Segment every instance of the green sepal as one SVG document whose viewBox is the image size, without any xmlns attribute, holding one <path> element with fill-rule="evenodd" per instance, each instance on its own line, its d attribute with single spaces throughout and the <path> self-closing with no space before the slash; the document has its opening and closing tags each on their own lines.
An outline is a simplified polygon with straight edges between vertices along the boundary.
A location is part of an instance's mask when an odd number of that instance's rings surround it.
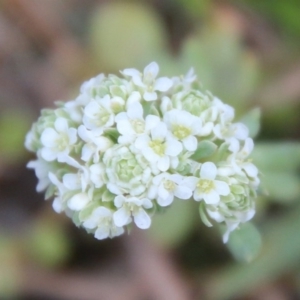
<svg viewBox="0 0 300 300">
<path fill-rule="evenodd" d="M 239 185 L 231 185 L 230 188 L 232 192 L 232 193 L 237 194 L 245 194 L 245 188 L 244 190 L 243 186 Z"/>
<path fill-rule="evenodd" d="M 246 262 L 251 262 L 258 254 L 260 250 L 262 242 L 260 233 L 257 229 L 251 222 L 246 222 L 248 223 L 241 224 L 238 229 L 234 230 L 230 235 L 227 245 L 228 248 L 236 260 Z"/>
<path fill-rule="evenodd" d="M 116 195 L 112 194 L 109 190 L 105 190 L 102 196 L 102 201 L 105 202 L 109 202 L 114 201 L 114 199 Z"/>
<path fill-rule="evenodd" d="M 205 211 L 205 203 L 202 201 L 199 206 L 199 211 L 200 217 L 202 221 L 207 227 L 211 227 L 213 226 L 211 222 L 209 221 Z"/>
<path fill-rule="evenodd" d="M 120 135 L 117 129 L 113 128 L 108 128 L 110 129 L 106 129 L 104 133 L 104 135 L 108 137 L 115 143 L 117 143 L 118 139 L 118 138 Z"/>
<path fill-rule="evenodd" d="M 246 114 L 240 119 L 240 123 L 241 122 L 246 125 L 249 130 L 249 136 L 252 138 L 256 137 L 258 134 L 260 130 L 260 124 L 261 112 L 260 108 L 254 108 Z"/>
<path fill-rule="evenodd" d="M 208 140 L 204 140 L 200 142 L 199 141 L 197 149 L 193 155 L 190 158 L 194 160 L 194 161 L 198 161 L 202 159 L 210 156 L 213 155 L 217 148 L 217 145 L 212 142 Z"/>
<path fill-rule="evenodd" d="M 45 195 L 45 200 L 47 200 L 51 198 L 53 196 L 54 196 L 56 189 L 56 188 L 52 183 L 51 186 L 50 184 L 46 190 Z"/>
</svg>

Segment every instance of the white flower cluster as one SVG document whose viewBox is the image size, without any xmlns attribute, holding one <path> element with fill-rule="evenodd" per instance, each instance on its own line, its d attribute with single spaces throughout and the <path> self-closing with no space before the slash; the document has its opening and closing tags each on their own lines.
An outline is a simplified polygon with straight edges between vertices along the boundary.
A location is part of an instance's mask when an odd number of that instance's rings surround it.
<svg viewBox="0 0 300 300">
<path fill-rule="evenodd" d="M 28 167 L 34 169 L 38 180 L 37 191 L 46 191 L 46 199 L 54 197 L 53 207 L 56 212 L 64 212 L 73 219 L 76 225 L 83 227 L 98 239 L 110 238 L 122 234 L 127 226 L 133 222 L 141 229 L 148 229 L 151 224 L 151 216 L 161 207 L 167 207 L 175 201 L 187 200 L 200 202 L 200 214 L 204 223 L 211 227 L 209 218 L 227 226 L 227 230 L 223 238 L 226 243 L 229 235 L 241 222 L 245 222 L 252 218 L 255 212 L 256 191 L 259 184 L 258 170 L 250 161 L 249 156 L 253 148 L 253 141 L 248 135 L 248 128 L 241 123 L 234 123 L 234 109 L 209 93 L 201 90 L 192 69 L 185 77 L 158 77 L 159 65 L 153 61 L 141 72 L 135 69 L 126 69 L 121 71 L 122 77 L 101 74 L 84 83 L 77 98 L 66 103 L 57 103 L 57 108 L 53 110 L 45 110 L 27 135 L 25 144 L 28 150 L 36 152 L 37 159 L 28 163 Z"/>
</svg>

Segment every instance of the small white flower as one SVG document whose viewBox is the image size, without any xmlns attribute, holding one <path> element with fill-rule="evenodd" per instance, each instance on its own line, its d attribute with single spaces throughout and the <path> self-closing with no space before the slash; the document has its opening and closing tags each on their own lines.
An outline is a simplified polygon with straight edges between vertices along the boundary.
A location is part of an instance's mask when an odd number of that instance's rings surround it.
<svg viewBox="0 0 300 300">
<path fill-rule="evenodd" d="M 126 146 L 117 144 L 112 147 L 108 149 L 105 153 L 103 157 L 103 162 L 105 167 L 105 171 L 108 179 L 107 186 L 108 190 L 112 193 L 118 195 L 126 193 L 135 196 L 142 194 L 150 183 L 152 178 L 151 169 L 149 164 L 147 160 L 143 157 L 141 153 L 134 153 Z"/>
<path fill-rule="evenodd" d="M 88 192 L 81 192 L 76 194 L 69 199 L 67 203 L 68 208 L 69 208 L 74 211 L 81 211 L 84 207 L 85 209 L 86 205 L 92 201 L 93 192 L 91 188 Z"/>
<path fill-rule="evenodd" d="M 146 229 L 150 227 L 151 223 L 151 219 L 145 210 L 151 208 L 153 205 L 149 199 L 145 198 L 140 199 L 136 197 L 131 197 L 127 198 L 122 195 L 115 196 L 114 204 L 118 209 L 113 215 L 114 222 L 116 226 L 121 227 L 128 224 L 132 221 L 132 216 L 137 227 L 141 229 Z"/>
<path fill-rule="evenodd" d="M 234 173 L 241 174 L 242 170 L 244 170 L 248 176 L 253 178 L 257 178 L 258 174 L 258 170 L 256 166 L 246 159 L 248 158 L 248 157 L 251 153 L 254 147 L 254 144 L 252 139 L 250 138 L 246 138 L 244 142 L 244 146 L 240 149 L 240 143 L 236 141 L 235 142 L 231 144 L 231 148 L 229 148 L 233 153 L 227 158 L 230 163 L 231 168 L 236 172 Z"/>
<path fill-rule="evenodd" d="M 43 132 L 41 136 L 41 142 L 43 146 L 41 150 L 41 155 L 44 160 L 49 161 L 53 161 L 57 159 L 60 162 L 64 162 L 69 154 L 73 145 L 77 142 L 77 130 L 74 128 L 69 128 L 67 120 L 63 118 L 57 118 L 54 124 L 54 128 L 46 128 Z"/>
<path fill-rule="evenodd" d="M 187 200 L 192 196 L 193 192 L 193 183 L 187 176 L 186 178 L 178 174 L 162 173 L 153 178 L 153 184 L 150 188 L 148 192 L 148 197 L 151 199 L 156 199 L 158 204 L 163 207 L 171 204 L 174 200 L 174 196 L 180 199 Z"/>
<path fill-rule="evenodd" d="M 85 167 L 81 167 L 78 171 L 77 173 L 68 173 L 64 175 L 63 176 L 62 181 L 66 188 L 70 190 L 82 190 L 82 192 L 84 192 L 89 184 L 90 183 L 90 179 L 89 170 Z"/>
<path fill-rule="evenodd" d="M 93 162 L 96 163 L 99 161 L 99 156 L 101 152 L 105 152 L 108 148 L 112 146 L 112 141 L 106 137 L 102 136 L 103 131 L 102 129 L 89 131 L 84 125 L 80 125 L 78 129 L 78 134 L 79 136 L 85 143 L 82 149 L 81 158 L 82 160 L 86 162 L 93 158 Z"/>
<path fill-rule="evenodd" d="M 144 133 L 147 133 L 159 123 L 160 119 L 159 117 L 152 115 L 148 115 L 144 121 L 143 112 L 143 107 L 139 102 L 135 102 L 128 106 L 127 112 L 122 112 L 117 115 L 115 119 L 117 126 L 118 131 L 122 135 L 118 139 L 119 144 L 129 144 L 133 142 L 136 137 Z"/>
<path fill-rule="evenodd" d="M 94 164 L 89 167 L 90 171 L 90 178 L 91 180 L 94 184 L 96 188 L 101 188 L 104 184 L 106 180 L 104 179 L 105 177 L 105 167 L 103 163 L 96 163 L 98 164 Z"/>
<path fill-rule="evenodd" d="M 64 106 L 65 110 L 72 120 L 78 123 L 80 123 L 82 122 L 83 112 L 83 107 L 88 104 L 91 100 L 89 96 L 85 94 L 81 94 L 73 101 L 69 101 L 64 104 Z"/>
<path fill-rule="evenodd" d="M 118 236 L 124 233 L 124 231 L 123 227 L 118 227 L 114 224 L 113 219 L 113 212 L 109 209 L 105 207 L 101 206 L 93 210 L 93 211 L 89 218 L 84 221 L 82 226 L 88 229 L 94 229 L 96 228 L 94 236 L 98 239 L 101 240 L 109 237 L 112 238 L 116 236 Z"/>
<path fill-rule="evenodd" d="M 92 101 L 84 107 L 84 111 L 83 122 L 87 129 L 102 129 L 107 128 L 113 125 L 114 123 L 115 111 L 119 112 L 120 111 L 119 107 L 123 106 L 125 102 L 122 98 L 118 97 L 111 98 L 107 95 L 102 98 L 98 98 Z"/>
<path fill-rule="evenodd" d="M 126 69 L 122 71 L 122 75 L 123 74 L 132 78 L 132 80 L 135 85 L 144 89 L 143 98 L 147 101 L 152 101 L 157 100 L 158 97 L 156 91 L 165 92 L 171 88 L 173 84 L 172 80 L 167 77 L 161 77 L 157 79 L 156 78 L 159 72 L 159 66 L 155 61 L 146 66 L 142 75 L 138 70 L 134 69 Z"/>
<path fill-rule="evenodd" d="M 194 116 L 188 112 L 179 110 L 177 109 L 167 111 L 164 116 L 164 121 L 168 128 L 171 132 L 173 137 L 178 140 L 181 141 L 186 150 L 191 151 L 195 151 L 197 148 L 197 143 L 198 145 L 197 139 L 194 135 L 198 135 L 201 133 L 202 125 L 201 119 Z"/>
<path fill-rule="evenodd" d="M 215 180 L 217 173 L 217 168 L 214 163 L 210 162 L 206 162 L 201 166 L 200 173 L 200 178 L 194 178 L 196 184 L 194 194 L 194 199 L 197 201 L 204 200 L 208 204 L 215 204 L 219 203 L 220 199 L 220 195 L 225 196 L 231 192 L 227 183 L 223 181 Z"/>
<path fill-rule="evenodd" d="M 137 138 L 135 142 L 135 147 L 140 150 L 146 159 L 151 163 L 156 164 L 158 169 L 164 172 L 168 170 L 172 163 L 172 167 L 176 168 L 178 164 L 178 156 L 182 150 L 182 145 L 180 142 L 168 135 L 168 131 L 165 123 L 159 122 L 150 132 L 150 136 L 145 134 Z"/>
<path fill-rule="evenodd" d="M 43 191 L 44 190 L 49 186 L 51 182 L 48 177 L 49 172 L 54 170 L 55 168 L 43 159 L 40 158 L 34 161 L 30 161 L 27 165 L 28 168 L 33 169 L 34 169 L 36 177 L 37 177 L 39 181 L 36 187 L 36 191 L 39 192 Z"/>
</svg>

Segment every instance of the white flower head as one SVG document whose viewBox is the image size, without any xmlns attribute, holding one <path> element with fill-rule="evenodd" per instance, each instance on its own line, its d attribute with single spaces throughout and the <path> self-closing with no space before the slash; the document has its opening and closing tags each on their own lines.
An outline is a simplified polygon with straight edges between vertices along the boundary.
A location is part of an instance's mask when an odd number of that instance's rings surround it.
<svg viewBox="0 0 300 300">
<path fill-rule="evenodd" d="M 83 222 L 83 227 L 87 228 L 88 229 L 95 229 L 95 233 L 94 234 L 95 238 L 100 240 L 105 239 L 109 237 L 112 238 L 120 235 L 124 233 L 124 228 L 122 227 L 118 227 L 114 224 L 113 217 L 113 211 L 105 207 L 101 206 L 93 210 L 92 214 Z"/>
<path fill-rule="evenodd" d="M 163 207 L 168 206 L 172 203 L 175 197 L 185 200 L 189 199 L 193 193 L 193 187 L 192 189 L 193 182 L 187 176 L 186 178 L 178 174 L 162 173 L 153 178 L 153 183 L 148 192 L 148 197 L 151 199 L 156 199 L 158 204 Z"/>
<path fill-rule="evenodd" d="M 134 84 L 144 90 L 143 97 L 146 101 L 153 101 L 158 99 L 157 91 L 164 92 L 168 91 L 172 86 L 173 84 L 172 80 L 167 77 L 161 77 L 156 79 L 159 72 L 159 66 L 155 61 L 146 66 L 143 73 L 141 73 L 135 69 L 126 69 L 122 71 L 122 74 L 131 77 Z"/>
<path fill-rule="evenodd" d="M 69 128 L 67 119 L 61 118 L 57 118 L 54 124 L 54 128 L 46 128 L 43 132 L 41 136 L 41 142 L 43 146 L 41 150 L 41 155 L 44 160 L 49 161 L 53 161 L 57 159 L 60 162 L 64 162 L 69 154 L 71 150 L 73 145 L 77 142 L 77 130 L 74 128 Z"/>
<path fill-rule="evenodd" d="M 48 174 L 56 168 L 48 162 L 40 158 L 39 159 L 32 161 L 31 161 L 27 164 L 27 168 L 34 169 L 36 177 L 40 180 L 39 181 L 36 187 L 36 191 L 39 192 L 43 191 L 49 186 L 51 182 L 49 179 Z"/>
<path fill-rule="evenodd" d="M 165 113 L 164 117 L 164 121 L 171 133 L 174 138 L 182 142 L 185 149 L 189 151 L 195 151 L 197 148 L 197 143 L 198 145 L 197 139 L 195 135 L 199 135 L 201 133 L 202 125 L 201 119 L 194 116 L 188 112 L 176 109 L 169 111 Z"/>
<path fill-rule="evenodd" d="M 217 204 L 220 200 L 220 196 L 227 196 L 230 192 L 229 186 L 226 182 L 215 179 L 217 175 L 217 168 L 214 163 L 210 162 L 206 162 L 201 166 L 200 173 L 200 178 L 195 178 L 196 186 L 195 184 L 194 199 L 197 201 L 204 200 L 208 204 Z"/>
<path fill-rule="evenodd" d="M 127 111 L 119 113 L 116 117 L 116 122 L 118 131 L 122 135 L 118 139 L 119 144 L 128 144 L 133 143 L 136 137 L 145 133 L 147 133 L 159 123 L 160 119 L 158 116 L 152 115 L 148 115 L 144 120 L 143 113 L 143 107 L 139 102 L 135 102 L 128 106 Z"/>
<path fill-rule="evenodd" d="M 156 165 L 159 170 L 163 172 L 169 169 L 173 162 L 173 167 L 176 167 L 178 164 L 178 156 L 182 150 L 182 144 L 178 141 L 170 136 L 168 132 L 166 124 L 162 122 L 160 122 L 150 131 L 150 135 L 145 134 L 137 138 L 134 145 L 138 149 L 139 149 L 146 159 L 151 163 Z"/>
<path fill-rule="evenodd" d="M 129 224 L 132 220 L 132 216 L 136 225 L 136 226 L 142 229 L 146 229 L 150 227 L 151 223 L 151 219 L 145 210 L 151 208 L 153 205 L 150 200 L 146 198 L 128 197 L 129 198 L 122 196 L 124 195 L 120 195 L 115 197 L 114 203 L 118 210 L 114 213 L 113 217 L 115 225 L 119 227 L 124 227 L 122 226 Z"/>
<path fill-rule="evenodd" d="M 115 109 L 118 113 L 120 109 L 116 109 L 116 107 L 124 105 L 125 101 L 119 97 L 111 98 L 108 94 L 102 98 L 98 98 L 90 102 L 85 106 L 84 110 L 83 123 L 87 129 L 102 129 L 111 127 L 114 123 L 115 113 Z"/>
<path fill-rule="evenodd" d="M 210 225 L 207 216 L 218 223 L 223 223 L 228 227 L 223 239 L 226 242 L 230 233 L 240 224 L 252 218 L 255 212 L 255 202 L 259 180 L 259 171 L 253 163 L 250 156 L 254 146 L 253 140 L 249 137 L 249 130 L 243 123 L 234 123 L 234 108 L 226 104 L 201 87 L 192 68 L 185 76 L 169 77 L 159 77 L 159 65 L 153 61 L 141 71 L 131 68 L 121 71 L 121 76 L 101 74 L 83 83 L 77 96 L 72 100 L 65 103 L 56 101 L 56 109 L 44 109 L 37 121 L 32 126 L 25 140 L 25 148 L 37 154 L 37 160 L 30 161 L 27 166 L 35 171 L 38 180 L 37 191 L 45 190 L 46 198 L 54 197 L 52 207 L 57 213 L 64 212 L 78 226 L 82 226 L 100 240 L 117 236 L 124 232 L 124 227 L 133 222 L 141 229 L 149 228 L 151 224 L 150 214 L 159 213 L 162 207 L 169 207 L 176 201 L 200 201 L 200 214 L 205 224 Z"/>
<path fill-rule="evenodd" d="M 112 141 L 106 137 L 102 135 L 103 131 L 102 129 L 88 130 L 84 125 L 80 125 L 78 129 L 78 134 L 79 136 L 85 143 L 82 149 L 81 155 L 81 159 L 86 162 L 87 162 L 92 158 L 94 163 L 97 163 L 99 161 L 99 157 L 101 153 L 106 151 L 106 150 L 113 145 Z"/>
</svg>

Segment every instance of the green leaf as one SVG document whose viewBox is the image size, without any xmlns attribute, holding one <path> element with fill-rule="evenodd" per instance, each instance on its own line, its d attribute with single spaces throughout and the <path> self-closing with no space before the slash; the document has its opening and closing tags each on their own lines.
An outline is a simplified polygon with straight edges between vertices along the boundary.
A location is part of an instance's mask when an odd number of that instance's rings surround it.
<svg viewBox="0 0 300 300">
<path fill-rule="evenodd" d="M 300 180 L 298 175 L 292 173 L 286 172 L 281 172 L 275 171 L 277 172 L 265 172 L 261 178 L 262 183 L 262 187 L 267 191 L 269 197 L 274 200 L 283 203 L 289 204 L 290 202 L 298 199 L 300 194 Z"/>
<path fill-rule="evenodd" d="M 269 143 L 263 142 L 265 143 L 257 143 L 252 153 L 252 157 L 254 162 L 259 168 L 262 172 L 275 171 L 294 171 L 296 172 L 300 165 L 300 143 L 296 142 L 285 142 L 287 143 L 279 142 L 275 142 Z"/>
<path fill-rule="evenodd" d="M 261 111 L 259 108 L 255 108 L 251 110 L 240 119 L 240 122 L 244 123 L 248 128 L 249 130 L 249 136 L 253 138 L 256 137 L 259 132 L 260 128 L 260 125 Z"/>
<path fill-rule="evenodd" d="M 213 226 L 209 220 L 206 214 L 205 207 L 205 205 L 203 201 L 202 201 L 199 206 L 199 213 L 202 221 L 207 227 L 211 227 Z"/>
<path fill-rule="evenodd" d="M 90 34 L 90 44 L 98 66 L 102 69 L 116 72 L 121 69 L 130 67 L 143 68 L 152 61 L 155 60 L 167 51 L 167 34 L 164 30 L 164 25 L 158 14 L 145 2 L 110 1 L 104 4 L 99 5 L 99 9 L 96 9 L 91 19 Z"/>
<path fill-rule="evenodd" d="M 195 223 L 197 220 L 197 209 L 195 209 L 195 205 L 198 205 L 193 201 L 186 201 L 175 199 L 171 206 L 167 208 L 165 212 L 160 214 L 157 212 L 153 217 L 151 226 L 147 232 L 155 241 L 167 248 L 175 247 L 177 245 L 185 238 L 194 227 Z"/>
<path fill-rule="evenodd" d="M 60 265 L 69 255 L 71 250 L 70 247 L 70 242 L 68 236 L 63 227 L 60 223 L 56 222 L 52 219 L 48 219 L 42 218 L 37 221 L 33 226 L 28 237 L 27 236 L 26 242 L 27 250 L 29 254 L 34 260 L 36 262 L 44 266 L 48 267 L 52 267 Z"/>
<path fill-rule="evenodd" d="M 217 145 L 212 142 L 207 140 L 204 140 L 200 142 L 199 141 L 197 149 L 193 155 L 192 154 L 191 159 L 198 161 L 202 159 L 210 156 L 216 151 L 217 147 Z"/>
<path fill-rule="evenodd" d="M 107 136 L 115 143 L 117 143 L 118 138 L 120 135 L 118 131 L 116 130 L 118 129 L 110 128 L 108 129 L 106 129 L 104 133 Z"/>
<path fill-rule="evenodd" d="M 242 224 L 238 228 L 230 234 L 229 240 L 227 246 L 232 254 L 236 260 L 246 262 L 251 262 L 258 254 L 260 250 L 261 246 L 261 236 L 259 232 L 253 224 L 249 222 Z"/>
</svg>

